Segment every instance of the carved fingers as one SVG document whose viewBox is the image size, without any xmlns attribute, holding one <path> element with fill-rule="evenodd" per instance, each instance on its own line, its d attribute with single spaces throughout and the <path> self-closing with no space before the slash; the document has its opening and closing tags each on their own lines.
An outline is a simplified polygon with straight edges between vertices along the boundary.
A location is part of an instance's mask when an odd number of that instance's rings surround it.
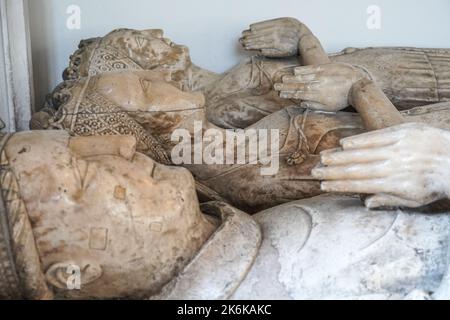
<svg viewBox="0 0 450 320">
<path fill-rule="evenodd" d="M 408 207 L 413 208 L 422 206 L 423 204 L 419 201 L 408 199 L 401 198 L 393 195 L 380 193 L 382 194 L 378 194 L 371 196 L 367 197 L 365 201 L 365 206 L 370 209 L 373 209 L 385 207 Z"/>
<path fill-rule="evenodd" d="M 254 50 L 267 57 L 283 57 L 292 56 L 298 54 L 298 45 L 301 35 L 302 30 L 302 25 L 298 20 L 291 18 L 278 18 L 280 19 L 269 20 L 252 24 L 249 29 L 244 31 L 240 40 L 240 42 L 246 50 Z"/>
<path fill-rule="evenodd" d="M 280 98 L 301 100 L 306 102 L 303 106 L 313 109 L 327 111 L 339 111 L 349 105 L 349 94 L 353 84 L 366 76 L 362 71 L 348 64 L 342 63 L 332 63 L 315 66 L 295 67 L 293 75 L 287 75 L 282 78 L 282 83 L 275 84 L 274 89 L 279 92 Z"/>
<path fill-rule="evenodd" d="M 342 139 L 340 143 L 345 150 L 359 149 L 372 148 L 370 149 L 378 148 L 394 144 L 400 142 L 408 133 L 412 125 L 412 124 L 405 124 L 365 133 L 355 136 Z M 421 124 L 413 124 L 414 126 L 421 126 Z"/>
<path fill-rule="evenodd" d="M 417 207 L 443 198 L 448 195 L 449 186 L 446 178 L 450 172 L 450 153 L 446 149 L 445 145 L 450 142 L 450 133 L 444 130 L 433 128 L 420 124 L 406 124 L 347 138 L 341 141 L 342 148 L 326 151 L 321 154 L 321 165 L 312 170 L 312 175 L 322 181 L 322 190 L 328 192 L 372 194 L 365 201 L 367 207 L 372 208 L 391 206 Z"/>
<path fill-rule="evenodd" d="M 320 101 L 320 91 L 321 81 L 317 79 L 320 78 L 321 69 L 320 66 L 307 66 L 294 69 L 294 75 L 287 75 L 282 78 L 282 83 L 278 83 L 274 85 L 274 89 L 279 92 L 281 98 L 288 99 L 296 99 L 305 101 L 318 102 Z M 311 107 L 316 107 L 312 103 Z"/>
<path fill-rule="evenodd" d="M 278 83 L 274 85 L 274 89 L 279 92 L 280 97 L 286 99 L 294 99 L 308 101 L 313 101 L 317 102 L 322 99 L 320 99 L 320 80 L 316 80 L 317 73 L 309 73 L 311 74 L 299 75 L 288 75 L 283 77 L 282 83 Z"/>
</svg>

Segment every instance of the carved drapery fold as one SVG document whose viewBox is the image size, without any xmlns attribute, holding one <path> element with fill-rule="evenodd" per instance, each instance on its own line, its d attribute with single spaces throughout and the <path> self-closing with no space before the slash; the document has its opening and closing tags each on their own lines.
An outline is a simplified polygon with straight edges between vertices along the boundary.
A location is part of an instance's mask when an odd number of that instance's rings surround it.
<svg viewBox="0 0 450 320">
<path fill-rule="evenodd" d="M 28 130 L 32 112 L 33 96 L 30 41 L 29 36 L 27 0 L 0 0 L 0 78 L 0 117 L 4 121 L 6 126 L 5 130 L 10 132 L 17 131 Z"/>
</svg>

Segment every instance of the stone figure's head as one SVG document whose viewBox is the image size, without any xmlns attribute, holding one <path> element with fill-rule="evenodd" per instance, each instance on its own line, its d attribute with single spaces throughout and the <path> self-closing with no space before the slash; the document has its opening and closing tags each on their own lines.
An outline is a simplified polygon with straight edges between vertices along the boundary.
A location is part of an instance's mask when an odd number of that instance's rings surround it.
<svg viewBox="0 0 450 320">
<path fill-rule="evenodd" d="M 204 95 L 200 92 L 188 92 L 180 90 L 176 82 L 172 81 L 161 72 L 147 71 L 135 71 L 133 72 L 128 72 L 104 74 L 95 78 L 92 90 L 106 98 L 113 103 L 129 113 L 133 118 L 143 126 L 145 130 L 157 136 L 166 135 L 170 135 L 175 129 L 180 128 L 192 129 L 194 121 L 201 121 L 205 120 L 205 100 Z"/>
<path fill-rule="evenodd" d="M 186 74 L 191 64 L 188 48 L 174 43 L 170 40 L 163 37 L 163 31 L 158 29 L 153 29 L 140 31 L 128 29 L 117 29 L 102 38 L 97 38 L 85 40 L 80 43 L 79 48 L 71 57 L 69 67 L 64 71 L 64 80 L 71 80 L 90 75 L 123 70 L 164 70 L 169 72 L 174 81 L 182 82 L 186 78 Z"/>
<path fill-rule="evenodd" d="M 183 128 L 192 132 L 195 121 L 205 121 L 205 100 L 203 94 L 199 92 L 188 92 L 180 90 L 177 82 L 173 81 L 167 72 L 152 70 L 154 71 L 127 71 L 101 74 L 88 78 L 66 81 L 57 87 L 52 95 L 52 104 L 54 109 L 45 110 L 34 115 L 31 123 L 32 129 L 42 129 L 57 128 L 67 130 L 77 135 L 92 135 L 106 132 L 113 134 L 113 128 L 125 127 L 130 122 L 134 122 L 124 131 L 118 131 L 118 133 L 132 134 L 139 140 L 144 133 L 160 138 L 165 142 L 170 141 L 171 134 L 175 129 Z M 142 144 L 138 144 L 138 151 L 144 152 Z M 155 155 L 150 154 L 152 158 L 159 160 Z"/>
<path fill-rule="evenodd" d="M 160 290 L 196 253 L 214 230 L 214 223 L 200 212 L 193 179 L 190 173 L 185 169 L 160 165 L 142 154 L 135 152 L 136 140 L 129 136 L 71 137 L 65 131 L 35 131 L 12 135 L 3 148 L 2 169 L 9 168 L 14 174 L 14 183 L 7 179 L 2 179 L 2 191 L 8 190 L 9 194 L 16 192 L 15 200 L 20 199 L 24 205 L 25 218 L 13 225 L 10 232 L 14 235 L 13 251 L 17 254 L 27 255 L 22 248 L 34 243 L 39 256 L 37 264 L 25 268 L 18 266 L 22 273 L 40 273 L 49 291 L 62 298 L 115 298 L 148 296 Z M 31 280 L 25 275 L 20 275 L 25 280 L 24 288 L 28 298 L 51 297 L 49 293 L 36 295 L 36 276 Z M 28 234 L 24 228 L 28 220 L 35 240 L 17 243 L 18 235 Z M 11 202 L 6 201 L 6 211 L 11 217 Z"/>
</svg>

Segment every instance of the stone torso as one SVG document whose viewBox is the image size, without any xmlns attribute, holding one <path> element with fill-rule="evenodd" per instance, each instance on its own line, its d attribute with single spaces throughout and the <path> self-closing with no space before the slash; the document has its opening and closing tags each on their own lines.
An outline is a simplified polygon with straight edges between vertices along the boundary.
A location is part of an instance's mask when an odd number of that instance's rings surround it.
<svg viewBox="0 0 450 320">
<path fill-rule="evenodd" d="M 358 114 L 349 112 L 329 113 L 306 112 L 299 107 L 288 107 L 283 110 L 270 114 L 249 128 L 254 129 L 276 129 L 280 131 L 280 169 L 274 176 L 261 176 L 261 165 L 250 164 L 244 165 L 212 165 L 202 164 L 186 166 L 195 176 L 199 190 L 203 187 L 221 196 L 219 199 L 228 201 L 239 208 L 253 213 L 281 203 L 312 197 L 321 193 L 319 182 L 311 177 L 311 169 L 316 166 L 319 160 L 319 153 L 324 150 L 337 147 L 341 138 L 361 133 L 364 129 Z M 166 141 L 157 129 L 142 120 L 148 121 L 152 116 L 146 113 L 146 117 L 140 117 L 138 113 L 113 103 L 104 94 L 100 94 L 90 83 L 90 78 L 79 79 L 77 85 L 69 90 L 69 98 L 58 110 L 52 122 L 52 127 L 67 130 L 73 134 L 83 136 L 113 134 L 130 134 L 136 137 L 139 151 L 162 163 L 170 163 L 170 153 L 172 144 Z M 413 109 L 405 112 L 405 121 L 423 122 L 448 129 L 449 107 L 446 102 L 438 105 Z M 158 117 L 163 125 L 167 125 L 165 121 L 169 119 L 163 112 Z M 206 195 L 206 200 L 217 199 Z M 145 126 L 150 127 L 149 131 Z"/>
<path fill-rule="evenodd" d="M 311 177 L 311 170 L 319 163 L 319 153 L 323 150 L 337 147 L 340 139 L 364 131 L 361 122 L 356 114 L 350 113 L 328 114 L 306 112 L 299 108 L 291 107 L 272 114 L 249 128 L 254 129 L 278 129 L 280 134 L 279 171 L 274 176 L 267 176 L 261 175 L 262 164 L 206 165 L 194 165 L 186 166 L 194 175 L 195 179 L 200 183 L 213 189 L 225 199 L 238 208 L 251 213 L 279 204 L 298 199 L 308 198 L 320 194 L 320 183 Z M 295 164 L 289 164 L 288 161 L 293 155 L 298 157 Z"/>
<path fill-rule="evenodd" d="M 262 227 L 263 241 L 254 265 L 231 299 L 336 299 L 385 299 L 428 298 L 441 293 L 440 287 L 444 288 L 443 277 L 448 272 L 450 216 L 446 213 L 429 215 L 400 210 L 388 211 L 371 211 L 363 207 L 359 198 L 326 195 L 315 198 L 294 202 L 262 212 L 253 217 Z"/>
<path fill-rule="evenodd" d="M 307 112 L 297 107 L 289 107 L 266 117 L 249 128 L 256 129 L 279 129 L 280 133 L 279 171 L 274 176 L 264 176 L 260 174 L 261 164 L 231 165 L 196 165 L 186 166 L 194 175 L 195 179 L 201 184 L 211 188 L 236 207 L 248 212 L 253 213 L 279 204 L 315 196 L 322 193 L 319 181 L 311 177 L 311 171 L 320 161 L 319 152 L 339 147 L 339 141 L 343 138 L 361 133 L 365 131 L 360 118 L 356 113 L 344 112 L 333 113 Z M 450 103 L 445 102 L 425 107 L 418 107 L 402 112 L 405 122 L 417 122 L 426 123 L 444 129 L 450 129 L 449 119 Z"/>
<path fill-rule="evenodd" d="M 211 212 L 210 208 L 230 213 L 200 251 L 195 259 L 157 295 L 150 299 L 228 299 L 232 300 L 311 299 L 448 299 L 450 291 L 449 244 L 450 217 L 447 211 L 434 211 L 430 208 L 415 212 L 411 210 L 387 210 L 371 211 L 364 207 L 360 199 L 354 196 L 323 195 L 317 197 L 289 203 L 263 211 L 251 217 L 225 204 L 215 203 L 203 204 L 204 212 Z M 242 245 L 236 247 L 237 239 Z"/>
</svg>

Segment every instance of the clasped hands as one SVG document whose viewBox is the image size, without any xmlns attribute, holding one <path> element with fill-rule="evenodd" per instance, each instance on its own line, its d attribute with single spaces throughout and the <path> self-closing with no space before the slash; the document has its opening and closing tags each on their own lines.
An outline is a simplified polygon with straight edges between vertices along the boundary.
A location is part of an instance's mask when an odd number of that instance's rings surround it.
<svg viewBox="0 0 450 320">
<path fill-rule="evenodd" d="M 449 197 L 450 185 L 448 177 L 450 173 L 450 152 L 448 146 L 450 142 L 450 132 L 418 123 L 408 123 L 347 138 L 341 140 L 339 149 L 325 151 L 321 153 L 321 164 L 312 171 L 313 176 L 322 181 L 321 187 L 324 192 L 369 194 L 365 201 L 365 205 L 369 208 L 392 207 L 419 207 Z"/>
<path fill-rule="evenodd" d="M 325 151 L 321 155 L 321 164 L 312 171 L 312 176 L 321 181 L 321 189 L 326 192 L 368 194 L 364 204 L 371 209 L 385 207 L 419 207 L 444 198 L 448 198 L 450 193 L 450 139 L 450 131 L 434 128 L 421 123 L 407 123 L 343 139 L 340 143 L 341 148 Z M 282 98 L 299 99 L 302 106 L 310 109 L 336 112 L 348 106 L 351 101 L 350 93 L 354 84 L 367 76 L 364 72 L 356 67 L 341 63 L 333 63 L 324 65 L 300 67 L 295 69 L 295 74 L 283 77 L 282 83 L 275 84 L 275 90 L 279 91 Z"/>
</svg>

